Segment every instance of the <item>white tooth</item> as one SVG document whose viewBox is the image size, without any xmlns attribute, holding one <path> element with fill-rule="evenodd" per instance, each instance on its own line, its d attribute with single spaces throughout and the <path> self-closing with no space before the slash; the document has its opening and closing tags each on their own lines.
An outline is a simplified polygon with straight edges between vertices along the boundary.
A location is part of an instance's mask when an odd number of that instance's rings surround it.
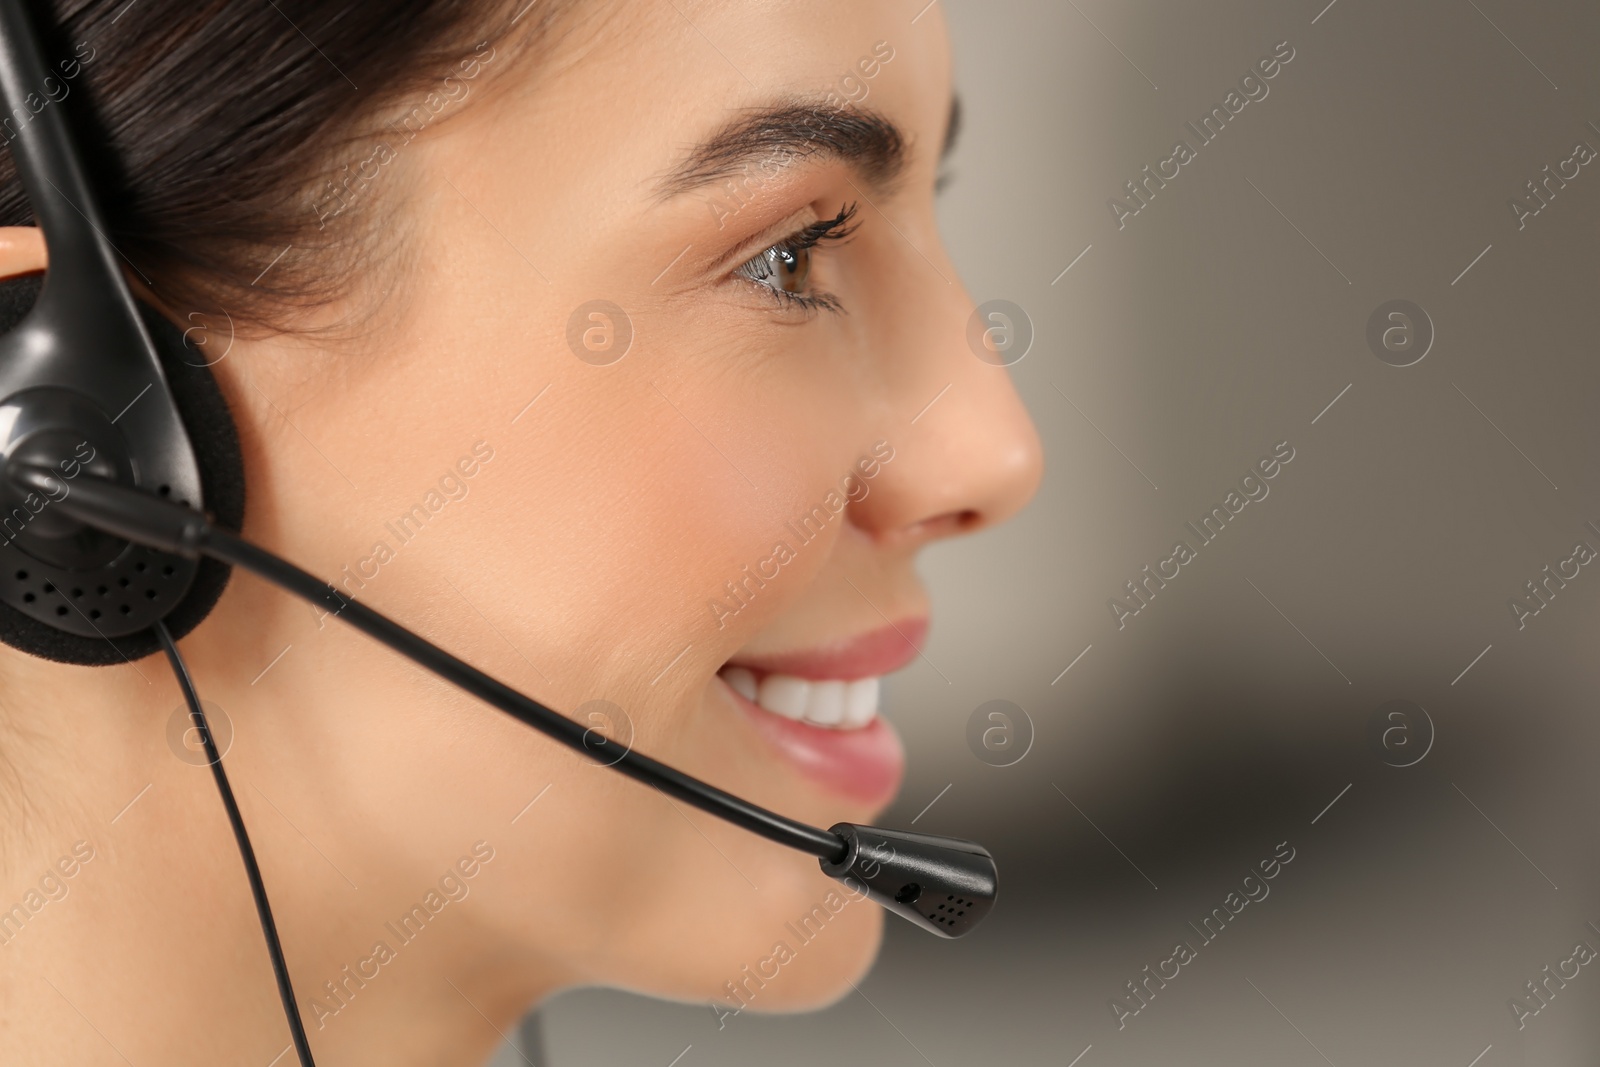
<svg viewBox="0 0 1600 1067">
<path fill-rule="evenodd" d="M 739 667 L 729 667 L 720 672 L 723 679 L 736 693 L 748 700 L 753 702 L 757 699 L 758 686 L 754 673 L 748 669 Z"/>
<path fill-rule="evenodd" d="M 871 722 L 877 715 L 880 687 L 880 680 L 877 676 L 857 680 L 849 683 L 845 691 L 845 711 L 843 723 L 846 727 L 862 727 Z"/>
<path fill-rule="evenodd" d="M 767 710 L 798 721 L 804 716 L 810 699 L 811 683 L 799 678 L 780 674 L 769 674 L 760 682 L 757 703 Z"/>
<path fill-rule="evenodd" d="M 809 698 L 804 718 L 808 722 L 818 725 L 835 726 L 842 724 L 846 712 L 845 695 L 846 683 L 839 680 L 811 681 Z"/>
</svg>

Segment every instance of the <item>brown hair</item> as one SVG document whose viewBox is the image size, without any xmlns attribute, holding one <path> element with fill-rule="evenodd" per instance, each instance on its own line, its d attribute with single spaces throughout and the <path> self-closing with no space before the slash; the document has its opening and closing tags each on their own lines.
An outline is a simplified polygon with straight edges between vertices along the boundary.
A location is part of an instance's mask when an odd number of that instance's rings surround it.
<svg viewBox="0 0 1600 1067">
<path fill-rule="evenodd" d="M 322 305 L 350 292 L 350 279 L 367 278 L 394 252 L 398 229 L 373 209 L 390 160 L 424 128 L 447 119 L 553 22 L 559 0 L 52 0 L 34 5 L 51 76 L 25 108 L 65 107 L 98 188 L 111 240 L 153 297 L 172 311 L 226 312 L 236 324 L 282 327 L 286 312 Z M 6 143 L 29 114 L 0 117 L 0 225 L 32 225 L 33 219 Z"/>
</svg>

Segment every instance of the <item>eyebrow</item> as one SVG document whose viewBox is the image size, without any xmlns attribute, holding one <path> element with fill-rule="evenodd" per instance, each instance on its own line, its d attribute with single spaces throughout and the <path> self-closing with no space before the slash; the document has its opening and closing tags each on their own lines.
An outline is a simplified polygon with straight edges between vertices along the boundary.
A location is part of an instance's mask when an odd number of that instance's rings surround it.
<svg viewBox="0 0 1600 1067">
<path fill-rule="evenodd" d="M 799 159 L 824 158 L 845 162 L 855 168 L 869 184 L 882 188 L 890 186 L 903 171 L 908 157 L 906 138 L 898 126 L 878 111 L 859 107 L 835 108 L 788 101 L 748 110 L 690 149 L 686 158 L 666 174 L 658 184 L 661 198 L 674 197 L 758 168 L 769 178 L 772 169 L 789 165 Z M 959 122 L 959 100 L 953 99 L 940 159 L 952 150 Z"/>
</svg>

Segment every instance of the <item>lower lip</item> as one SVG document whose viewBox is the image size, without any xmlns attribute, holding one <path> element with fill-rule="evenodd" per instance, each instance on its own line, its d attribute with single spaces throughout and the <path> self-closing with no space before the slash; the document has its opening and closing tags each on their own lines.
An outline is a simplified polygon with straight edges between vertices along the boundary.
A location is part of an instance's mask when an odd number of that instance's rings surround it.
<svg viewBox="0 0 1600 1067">
<path fill-rule="evenodd" d="M 863 728 L 845 730 L 813 726 L 775 714 L 742 697 L 718 677 L 717 683 L 767 740 L 806 777 L 845 797 L 874 806 L 885 806 L 896 794 L 904 774 L 905 755 L 898 733 L 880 716 Z"/>
</svg>

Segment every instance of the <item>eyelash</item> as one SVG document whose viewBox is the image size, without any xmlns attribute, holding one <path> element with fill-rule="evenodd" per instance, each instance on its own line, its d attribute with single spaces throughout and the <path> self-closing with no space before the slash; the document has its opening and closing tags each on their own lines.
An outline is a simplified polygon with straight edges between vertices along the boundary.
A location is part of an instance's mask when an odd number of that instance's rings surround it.
<svg viewBox="0 0 1600 1067">
<path fill-rule="evenodd" d="M 733 272 L 772 294 L 780 304 L 809 311 L 827 310 L 842 314 L 842 306 L 837 297 L 825 292 L 810 294 L 792 292 L 766 283 L 776 273 L 768 258 L 773 252 L 793 257 L 827 243 L 843 242 L 855 233 L 857 205 L 853 203 L 842 208 L 835 218 L 811 223 L 794 234 L 767 248 L 738 267 Z"/>
</svg>

